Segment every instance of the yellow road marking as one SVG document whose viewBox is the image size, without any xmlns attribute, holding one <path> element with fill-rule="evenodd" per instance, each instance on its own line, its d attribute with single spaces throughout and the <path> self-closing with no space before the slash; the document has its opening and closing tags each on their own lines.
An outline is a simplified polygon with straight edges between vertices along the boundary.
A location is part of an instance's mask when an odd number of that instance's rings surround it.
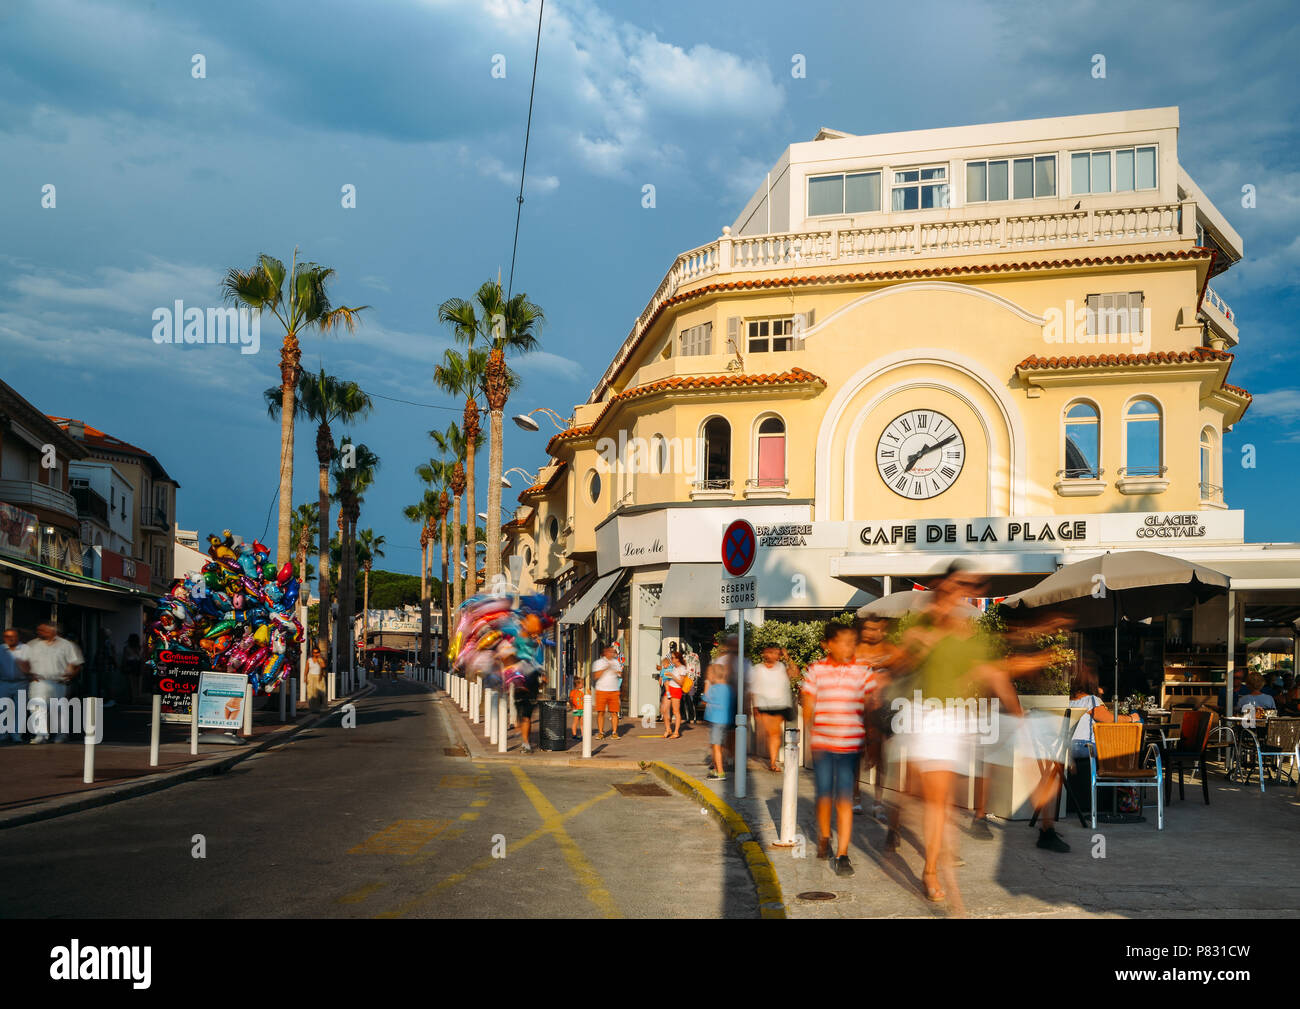
<svg viewBox="0 0 1300 1009">
<path fill-rule="evenodd" d="M 414 854 L 430 840 L 447 828 L 451 821 L 447 820 L 398 820 L 348 851 L 349 854 Z"/>
<path fill-rule="evenodd" d="M 581 848 L 563 827 L 560 814 L 520 767 L 512 764 L 511 769 L 526 795 L 546 824 L 553 824 L 552 833 L 585 895 L 606 918 L 618 918 L 622 917 L 612 897 L 599 875 L 583 853 Z"/>
<path fill-rule="evenodd" d="M 395 918 L 404 916 L 445 889 L 468 878 L 470 874 L 496 865 L 501 860 L 488 856 L 475 862 L 464 871 L 456 873 L 391 910 L 375 915 L 381 918 Z M 557 823 L 545 823 L 518 841 L 507 846 L 506 856 L 514 854 L 541 838 L 551 833 L 556 827 L 586 811 L 596 804 L 619 793 L 612 789 L 583 802 L 559 815 Z M 424 853 L 406 861 L 405 865 L 417 864 L 433 856 L 429 853 Z M 457 835 L 462 831 L 452 830 L 443 835 L 445 840 Z"/>
<path fill-rule="evenodd" d="M 470 805 L 475 808 L 484 807 L 488 805 L 488 799 L 477 799 L 472 801 Z"/>
<path fill-rule="evenodd" d="M 453 775 L 444 775 L 441 779 L 438 787 L 447 788 L 469 788 L 482 783 L 475 776 L 469 775 Z"/>
<path fill-rule="evenodd" d="M 336 902 L 342 904 L 350 904 L 359 903 L 375 892 L 385 887 L 388 884 L 381 882 L 375 882 L 364 886 L 350 893 L 338 898 Z"/>
<path fill-rule="evenodd" d="M 463 821 L 470 821 L 475 820 L 479 817 L 479 813 L 476 811 L 468 811 L 461 814 L 459 819 Z"/>
</svg>

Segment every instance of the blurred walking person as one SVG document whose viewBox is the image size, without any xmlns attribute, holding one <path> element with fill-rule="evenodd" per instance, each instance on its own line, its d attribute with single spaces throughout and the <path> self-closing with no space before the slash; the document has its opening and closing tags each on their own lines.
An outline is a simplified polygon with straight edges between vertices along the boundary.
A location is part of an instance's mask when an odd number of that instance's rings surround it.
<svg viewBox="0 0 1300 1009">
<path fill-rule="evenodd" d="M 20 642 L 18 631 L 10 627 L 3 632 L 3 644 L 0 644 L 0 698 L 9 698 L 14 706 L 12 731 L 6 735 L 10 742 L 18 743 L 22 742 L 22 733 L 25 727 L 27 712 L 18 708 L 19 694 L 29 682 L 29 666 L 25 657 L 25 647 Z"/>
<path fill-rule="evenodd" d="M 30 690 L 32 699 L 41 701 L 45 714 L 38 731 L 32 738 L 31 743 L 44 743 L 49 741 L 51 728 L 66 728 L 66 726 L 52 726 L 50 717 L 53 710 L 60 707 L 50 703 L 70 696 L 72 685 L 82 669 L 84 661 L 81 651 L 73 642 L 59 636 L 57 626 L 51 622 L 43 622 L 37 626 L 37 637 L 24 646 L 25 658 L 29 665 L 32 682 Z M 68 736 L 67 731 L 58 731 L 54 737 L 54 742 L 65 742 Z"/>
<path fill-rule="evenodd" d="M 828 622 L 823 635 L 824 658 L 811 664 L 805 672 L 801 692 L 805 723 L 810 726 L 810 743 L 813 755 L 819 859 L 831 859 L 831 868 L 837 876 L 850 876 L 855 873 L 847 854 L 853 824 L 852 795 L 859 753 L 865 741 L 864 717 L 871 686 L 870 672 L 855 660 L 857 637 L 852 626 Z M 831 835 L 832 807 L 835 812 L 837 848 L 835 856 L 831 856 Z"/>
<path fill-rule="evenodd" d="M 770 643 L 762 649 L 760 662 L 750 665 L 746 684 L 750 705 L 755 715 L 758 739 L 766 744 L 769 771 L 779 771 L 778 760 L 784 727 L 794 716 L 792 685 L 798 674 L 784 648 Z"/>
</svg>

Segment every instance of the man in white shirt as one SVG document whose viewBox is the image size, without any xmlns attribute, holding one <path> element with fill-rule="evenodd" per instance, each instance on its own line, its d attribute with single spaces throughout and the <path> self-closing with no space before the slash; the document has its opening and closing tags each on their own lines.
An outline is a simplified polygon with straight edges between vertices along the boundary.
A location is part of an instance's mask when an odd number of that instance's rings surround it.
<svg viewBox="0 0 1300 1009">
<path fill-rule="evenodd" d="M 18 708 L 19 692 L 28 684 L 28 664 L 25 657 L 25 647 L 20 643 L 18 631 L 11 628 L 4 631 L 3 642 L 0 646 L 0 698 L 8 698 L 14 703 L 13 722 L 14 731 L 7 734 L 10 741 L 15 743 L 23 741 L 21 733 L 25 724 L 26 712 Z"/>
<path fill-rule="evenodd" d="M 24 654 L 32 681 L 30 691 L 32 699 L 44 701 L 45 717 L 39 725 L 40 731 L 32 738 L 31 743 L 48 743 L 51 714 L 51 701 L 68 697 L 71 685 L 81 670 L 84 660 L 79 648 L 72 642 L 58 636 L 56 624 L 45 622 L 37 626 L 38 637 L 24 645 Z M 67 732 L 60 732 L 55 737 L 56 742 L 67 741 Z"/>
<path fill-rule="evenodd" d="M 623 664 L 617 656 L 617 647 L 613 644 L 609 644 L 602 651 L 602 656 L 592 664 L 592 675 L 595 693 L 595 722 L 593 726 L 593 735 L 618 739 L 618 722 L 621 705 L 621 691 Z M 603 732 L 606 711 L 612 715 L 612 733 Z"/>
</svg>

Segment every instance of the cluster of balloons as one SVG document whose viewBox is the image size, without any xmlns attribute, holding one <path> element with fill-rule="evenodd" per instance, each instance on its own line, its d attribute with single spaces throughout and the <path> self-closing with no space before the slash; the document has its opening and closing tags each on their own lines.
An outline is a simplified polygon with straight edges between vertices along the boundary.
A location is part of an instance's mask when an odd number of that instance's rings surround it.
<svg viewBox="0 0 1300 1009">
<path fill-rule="evenodd" d="M 255 539 L 252 545 L 236 541 L 228 529 L 221 536 L 208 536 L 210 561 L 177 581 L 162 599 L 149 627 L 150 664 L 157 663 L 160 651 L 179 647 L 206 652 L 213 670 L 245 674 L 258 693 L 269 693 L 281 682 L 293 674 L 304 638 L 303 629 L 294 612 L 299 596 L 299 584 L 288 561 L 277 570 L 269 560 L 269 549 Z"/>
<path fill-rule="evenodd" d="M 548 599 L 541 594 L 516 597 L 508 594 L 482 594 L 471 597 L 456 612 L 455 629 L 450 645 L 451 658 L 457 671 L 471 681 L 482 678 L 486 687 L 505 690 L 534 682 L 543 669 L 546 648 L 555 644 L 545 633 L 555 622 L 548 612 Z"/>
</svg>

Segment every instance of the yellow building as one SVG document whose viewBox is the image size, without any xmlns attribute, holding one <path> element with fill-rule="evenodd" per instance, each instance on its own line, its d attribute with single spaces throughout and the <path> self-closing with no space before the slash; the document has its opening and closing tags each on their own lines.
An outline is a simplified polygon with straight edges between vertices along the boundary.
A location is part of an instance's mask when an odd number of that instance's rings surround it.
<svg viewBox="0 0 1300 1009">
<path fill-rule="evenodd" d="M 942 570 L 956 556 L 977 557 L 999 593 L 1030 585 L 1062 564 L 1100 549 L 1153 548 L 1243 557 L 1244 518 L 1222 496 L 1223 437 L 1251 403 L 1249 393 L 1227 382 L 1239 333 L 1233 315 L 1209 284 L 1242 257 L 1242 239 L 1178 163 L 1178 109 L 1167 108 L 859 137 L 827 129 L 785 150 L 735 221 L 714 240 L 677 257 L 590 395 L 547 445 L 548 460 L 507 531 L 509 550 L 525 559 L 529 580 L 552 588 L 563 611 L 568 667 L 585 662 L 596 637 L 617 636 L 631 654 L 626 701 L 633 712 L 658 697 L 651 674 L 667 642 L 687 639 L 700 648 L 725 618 L 719 601 L 721 529 L 733 518 L 747 518 L 757 529 L 758 600 L 749 620 L 826 616 Z M 1272 559 L 1300 571 L 1300 551 L 1273 551 Z"/>
</svg>

